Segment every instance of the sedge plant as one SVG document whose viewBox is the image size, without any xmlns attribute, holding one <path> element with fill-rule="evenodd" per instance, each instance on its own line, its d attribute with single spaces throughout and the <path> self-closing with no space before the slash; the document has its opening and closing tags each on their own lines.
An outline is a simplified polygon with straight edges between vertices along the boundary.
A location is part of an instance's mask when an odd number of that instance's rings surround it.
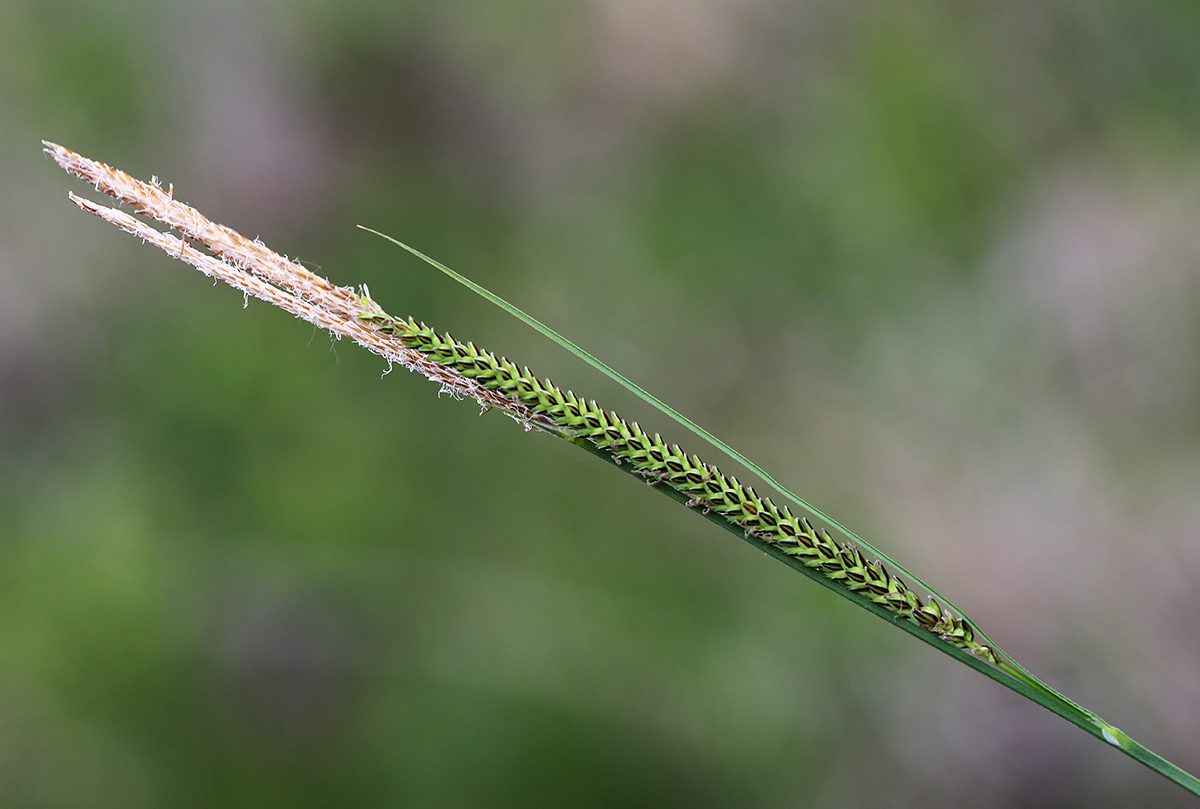
<svg viewBox="0 0 1200 809">
<path fill-rule="evenodd" d="M 403 243 L 368 228 L 480 294 L 597 369 L 762 479 L 778 496 L 779 503 L 696 456 L 587 399 L 563 389 L 504 358 L 412 319 L 392 316 L 372 299 L 367 288 L 340 287 L 180 202 L 155 179 L 149 184 L 55 144 L 44 142 L 45 150 L 61 167 L 144 216 L 181 234 L 174 237 L 123 211 L 68 193 L 77 205 L 211 276 L 340 336 L 350 338 L 391 362 L 421 373 L 447 390 L 476 399 L 483 407 L 504 412 L 528 428 L 548 433 L 603 459 L 865 609 L 1055 713 L 1200 797 L 1200 781 L 1036 678 L 1003 651 L 955 605 L 890 558 L 783 487 L 756 464 L 562 336 L 482 287 Z"/>
</svg>

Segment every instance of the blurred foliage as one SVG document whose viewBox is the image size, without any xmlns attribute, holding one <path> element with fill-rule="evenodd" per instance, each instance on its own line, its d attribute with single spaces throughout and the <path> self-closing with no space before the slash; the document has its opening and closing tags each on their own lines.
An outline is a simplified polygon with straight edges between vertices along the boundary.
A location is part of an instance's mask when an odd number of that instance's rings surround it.
<svg viewBox="0 0 1200 809">
<path fill-rule="evenodd" d="M 381 305 L 490 347 L 640 420 L 641 409 L 535 335 L 354 224 L 386 230 L 526 308 L 721 435 L 953 597 L 1020 661 L 1183 767 L 1200 770 L 1197 643 L 1200 293 L 1197 6 L 1186 3 L 590 3 L 151 4 L 17 1 L 0 9 L 0 91 L 6 207 L 0 238 L 0 806 L 977 806 L 1170 805 L 1184 796 L 1146 771 L 755 554 L 584 454 L 446 396 L 371 356 L 221 287 L 72 209 L 65 190 L 85 191 L 36 153 L 43 137 L 146 178 L 157 174 L 198 209 L 345 284 L 366 282 Z"/>
</svg>

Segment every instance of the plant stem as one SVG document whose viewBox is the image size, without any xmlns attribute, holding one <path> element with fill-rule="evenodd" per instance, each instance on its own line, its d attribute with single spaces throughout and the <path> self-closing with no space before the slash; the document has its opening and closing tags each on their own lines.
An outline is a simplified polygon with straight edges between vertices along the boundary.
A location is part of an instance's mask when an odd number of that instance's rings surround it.
<svg viewBox="0 0 1200 809">
<path fill-rule="evenodd" d="M 63 168 L 93 184 L 100 191 L 135 207 L 136 211 L 184 234 L 173 238 L 131 215 L 69 194 L 74 203 L 212 276 L 361 345 L 489 408 L 500 409 L 528 427 L 553 434 L 650 483 L 656 489 L 835 592 L 1086 730 L 1200 797 L 1200 780 L 1150 751 L 1113 726 L 1066 698 L 1018 665 L 945 598 L 846 529 L 789 492 L 754 463 L 560 335 L 488 291 L 400 242 L 395 243 L 444 271 L 571 351 L 751 470 L 795 504 L 800 517 L 698 458 L 587 400 L 559 388 L 509 361 L 412 320 L 392 317 L 370 298 L 368 290 L 339 287 L 175 200 L 172 193 L 48 142 L 45 149 Z"/>
</svg>

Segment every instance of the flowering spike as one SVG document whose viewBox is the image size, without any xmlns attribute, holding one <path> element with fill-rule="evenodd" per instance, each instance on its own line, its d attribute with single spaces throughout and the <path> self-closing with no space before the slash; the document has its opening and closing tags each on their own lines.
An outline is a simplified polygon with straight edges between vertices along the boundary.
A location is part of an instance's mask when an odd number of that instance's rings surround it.
<svg viewBox="0 0 1200 809">
<path fill-rule="evenodd" d="M 68 171 L 92 183 L 97 189 L 135 207 L 138 212 L 183 233 L 183 239 L 172 237 L 125 213 L 70 195 L 79 206 L 248 294 L 259 297 L 336 334 L 349 337 L 389 360 L 424 374 L 444 388 L 477 399 L 483 407 L 504 411 L 527 425 L 589 444 L 618 463 L 626 461 L 650 483 L 666 485 L 685 497 L 688 508 L 720 515 L 752 540 L 799 559 L 831 581 L 851 591 L 867 591 L 873 601 L 957 647 L 996 664 L 997 658 L 990 647 L 976 641 L 974 626 L 930 598 L 923 601 L 884 566 L 867 560 L 853 542 L 839 544 L 824 530 L 818 532 L 806 517 L 799 518 L 697 457 L 602 408 L 593 400 L 583 399 L 470 342 L 463 343 L 420 322 L 390 316 L 371 298 L 368 290 L 338 287 L 260 244 L 211 221 L 158 187 L 49 143 L 46 150 Z"/>
</svg>

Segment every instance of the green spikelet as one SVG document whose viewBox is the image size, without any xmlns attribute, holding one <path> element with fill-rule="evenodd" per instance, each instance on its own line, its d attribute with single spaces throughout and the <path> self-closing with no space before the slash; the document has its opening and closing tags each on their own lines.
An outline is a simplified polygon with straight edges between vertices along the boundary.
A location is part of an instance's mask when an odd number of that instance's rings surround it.
<svg viewBox="0 0 1200 809">
<path fill-rule="evenodd" d="M 975 632 L 970 622 L 941 607 L 934 598 L 923 601 L 879 561 L 867 559 L 854 543 L 839 544 L 804 518 L 799 518 L 696 456 L 687 454 L 677 445 L 669 445 L 657 434 L 650 436 L 635 422 L 626 422 L 616 414 L 538 377 L 508 360 L 415 321 L 393 318 L 374 307 L 374 313 L 358 317 L 381 333 L 397 336 L 405 346 L 504 396 L 514 404 L 513 415 L 540 425 L 547 422 L 573 438 L 585 439 L 618 463 L 627 463 L 650 482 L 665 484 L 687 498 L 686 506 L 706 513 L 715 512 L 744 531 L 747 538 L 783 551 L 845 589 L 863 593 L 898 616 L 911 621 L 957 647 L 995 664 L 998 660 L 990 647 L 975 641 Z"/>
</svg>

